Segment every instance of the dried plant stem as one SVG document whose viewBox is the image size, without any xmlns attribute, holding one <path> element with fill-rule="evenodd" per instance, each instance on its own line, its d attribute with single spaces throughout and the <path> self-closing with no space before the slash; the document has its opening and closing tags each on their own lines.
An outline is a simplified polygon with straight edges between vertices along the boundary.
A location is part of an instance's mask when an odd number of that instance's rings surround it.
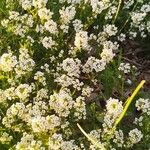
<svg viewBox="0 0 150 150">
<path fill-rule="evenodd" d="M 119 117 L 116 121 L 113 127 L 114 130 L 116 127 L 121 121 L 125 115 L 127 111 L 127 110 L 131 103 L 133 99 L 139 91 L 143 86 L 145 82 L 145 80 L 142 80 L 138 86 L 137 87 L 132 94 L 127 100 L 125 104 L 125 106 L 122 113 L 121 113 Z"/>
<path fill-rule="evenodd" d="M 96 141 L 87 134 L 77 122 L 78 129 L 79 128 L 84 135 L 96 146 L 98 146 L 96 147 L 101 149 L 99 150 L 106 150 L 104 146 Z"/>
<path fill-rule="evenodd" d="M 116 128 L 116 127 L 121 121 L 125 115 L 127 111 L 127 110 L 129 107 L 133 99 L 139 91 L 143 86 L 145 82 L 145 80 L 142 80 L 138 86 L 136 88 L 133 93 L 127 100 L 125 104 L 125 106 L 122 113 L 121 113 L 119 117 L 116 121 L 111 131 L 111 136 L 113 134 Z M 98 146 L 96 147 L 101 149 L 99 150 L 106 150 L 106 149 L 103 145 L 99 143 L 88 135 L 77 122 L 78 129 L 79 128 L 84 135 L 96 146 Z"/>
</svg>

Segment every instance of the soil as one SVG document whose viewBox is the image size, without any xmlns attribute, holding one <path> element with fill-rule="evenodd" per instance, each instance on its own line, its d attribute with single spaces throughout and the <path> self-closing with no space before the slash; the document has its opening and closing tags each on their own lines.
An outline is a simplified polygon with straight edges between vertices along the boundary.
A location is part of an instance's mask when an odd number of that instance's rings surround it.
<svg viewBox="0 0 150 150">
<path fill-rule="evenodd" d="M 148 37 L 148 41 L 143 41 L 140 43 L 129 39 L 125 41 L 122 45 L 124 48 L 123 55 L 123 59 L 125 62 L 129 62 L 132 65 L 136 66 L 137 69 L 139 73 L 138 77 L 139 82 L 144 79 L 145 81 L 146 79 L 146 85 L 145 83 L 144 88 L 149 94 L 150 92 L 150 41 Z"/>
</svg>

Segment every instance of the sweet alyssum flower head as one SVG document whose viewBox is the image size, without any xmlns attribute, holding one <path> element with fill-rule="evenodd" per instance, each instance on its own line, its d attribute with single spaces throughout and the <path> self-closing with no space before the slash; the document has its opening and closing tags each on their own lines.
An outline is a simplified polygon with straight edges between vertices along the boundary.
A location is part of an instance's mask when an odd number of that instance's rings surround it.
<svg viewBox="0 0 150 150">
<path fill-rule="evenodd" d="M 132 145 L 137 143 L 140 142 L 143 137 L 143 135 L 141 131 L 136 128 L 132 130 L 129 132 L 129 140 L 128 138 L 129 142 L 127 146 L 127 147 L 131 147 Z"/>
<path fill-rule="evenodd" d="M 60 93 L 54 93 L 54 94 L 50 96 L 49 104 L 51 109 L 55 111 L 59 116 L 67 117 L 70 113 L 71 108 L 72 109 L 74 102 L 70 94 L 70 90 L 68 89 L 63 89 L 58 92 Z"/>
<path fill-rule="evenodd" d="M 20 84 L 16 89 L 15 91 L 16 95 L 21 99 L 19 100 L 26 101 L 27 101 L 27 99 L 29 95 L 29 92 L 30 94 L 32 90 L 31 87 L 27 84 Z"/>
<path fill-rule="evenodd" d="M 47 37 L 47 36 L 43 38 L 41 42 L 42 42 L 43 46 L 47 49 L 49 49 L 53 47 L 53 45 L 54 47 L 56 43 L 54 42 L 56 41 L 53 41 L 52 37 Z"/>
<path fill-rule="evenodd" d="M 4 53 L 0 58 L 0 70 L 5 71 L 3 72 L 8 72 L 13 70 L 13 69 L 16 65 L 17 64 L 17 60 L 16 56 L 13 56 L 12 53 Z"/>
<path fill-rule="evenodd" d="M 52 18 L 53 12 L 52 13 L 49 9 L 43 8 L 42 8 L 38 10 L 38 14 L 41 20 L 48 20 Z"/>
<path fill-rule="evenodd" d="M 38 8 L 42 8 L 45 7 L 48 1 L 49 0 L 33 0 L 32 3 L 33 6 Z"/>
<path fill-rule="evenodd" d="M 140 110 L 144 113 L 147 113 L 147 115 L 150 115 L 150 99 L 146 99 L 140 98 L 136 101 L 135 107 L 136 105 L 137 109 L 137 110 L 141 111 Z"/>
<path fill-rule="evenodd" d="M 125 73 L 130 73 L 131 69 L 131 67 L 129 63 L 121 63 L 118 69 L 119 70 L 124 72 Z"/>
<path fill-rule="evenodd" d="M 47 20 L 49 21 L 45 22 L 44 26 L 46 30 L 53 34 L 54 34 L 58 33 L 57 24 L 57 23 L 52 20 Z"/>
<path fill-rule="evenodd" d="M 112 62 L 112 60 L 115 55 L 111 49 L 103 49 L 101 54 L 100 54 L 102 58 L 102 60 L 106 61 L 108 64 L 111 60 Z"/>
<path fill-rule="evenodd" d="M 107 101 L 106 107 L 106 111 L 107 109 L 108 114 L 111 114 L 115 116 L 119 116 L 123 110 L 122 102 L 117 99 L 111 98 Z"/>
<path fill-rule="evenodd" d="M 67 72 L 67 75 L 73 77 L 71 76 L 79 77 L 80 74 L 81 62 L 79 59 L 68 58 L 64 60 L 63 61 L 61 65 L 63 69 L 63 70 Z"/>
<path fill-rule="evenodd" d="M 80 48 L 86 49 L 88 46 L 88 36 L 86 31 L 80 31 L 76 33 L 74 44 L 78 49 L 82 49 Z"/>
</svg>

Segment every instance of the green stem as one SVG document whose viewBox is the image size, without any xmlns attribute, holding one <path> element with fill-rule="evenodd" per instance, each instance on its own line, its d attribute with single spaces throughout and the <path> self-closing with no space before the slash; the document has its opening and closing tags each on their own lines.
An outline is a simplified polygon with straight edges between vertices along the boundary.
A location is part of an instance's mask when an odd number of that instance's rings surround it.
<svg viewBox="0 0 150 150">
<path fill-rule="evenodd" d="M 121 3 L 122 5 L 123 0 L 119 0 L 119 2 L 115 16 L 112 22 L 114 24 L 119 14 L 121 7 Z"/>
<path fill-rule="evenodd" d="M 119 31 L 120 34 L 121 32 L 124 28 L 130 19 L 130 14 L 127 19 L 120 30 Z M 131 9 L 131 13 L 134 11 L 138 3 L 139 2 L 136 2 L 132 10 Z"/>
<path fill-rule="evenodd" d="M 124 77 L 122 77 L 121 90 L 121 101 L 123 99 L 124 91 L 124 80 L 125 82 Z"/>
</svg>

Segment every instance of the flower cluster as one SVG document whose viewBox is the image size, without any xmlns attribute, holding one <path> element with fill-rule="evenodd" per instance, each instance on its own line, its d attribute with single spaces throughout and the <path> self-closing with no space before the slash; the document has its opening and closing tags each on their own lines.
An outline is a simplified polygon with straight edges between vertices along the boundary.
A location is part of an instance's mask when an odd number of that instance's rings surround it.
<svg viewBox="0 0 150 150">
<path fill-rule="evenodd" d="M 150 13 L 150 3 L 146 0 L 139 0 L 135 5 L 133 0 L 125 1 L 118 11 L 118 2 L 110 0 L 59 0 L 55 1 L 45 0 L 1 0 L 0 5 L 0 33 L 2 33 L 0 39 L 0 137 L 0 146 L 9 148 L 7 149 L 26 150 L 76 150 L 97 149 L 94 145 L 87 141 L 83 135 L 78 132 L 77 123 L 79 123 L 86 127 L 90 136 L 99 141 L 99 143 L 111 149 L 117 149 L 131 147 L 148 134 L 142 130 L 134 129 L 130 131 L 128 136 L 120 126 L 112 133 L 112 129 L 115 122 L 123 110 L 124 98 L 125 96 L 123 91 L 126 85 L 116 78 L 122 71 L 125 75 L 132 72 L 132 68 L 130 64 L 121 61 L 119 68 L 116 59 L 124 41 L 131 38 L 133 39 L 140 36 L 144 39 L 149 36 L 150 30 L 149 11 Z M 150 116 L 150 100 L 141 98 L 136 101 L 136 108 L 142 114 L 138 119 L 137 115 L 133 122 L 140 127 L 144 126 L 143 115 Z M 1 8 L 1 4 L 5 4 L 5 8 Z"/>
<path fill-rule="evenodd" d="M 124 145 L 123 146 L 124 142 L 124 134 L 122 130 L 118 130 L 120 131 L 115 131 L 115 137 L 113 141 L 115 143 L 116 143 L 118 147 L 123 147 Z"/>
<path fill-rule="evenodd" d="M 85 73 L 89 73 L 94 71 L 99 72 L 105 69 L 106 63 L 105 61 L 101 60 L 91 56 L 91 58 L 90 56 L 84 65 L 83 68 L 83 72 Z"/>
<path fill-rule="evenodd" d="M 5 72 L 7 72 L 12 71 L 15 66 L 16 66 L 17 62 L 16 56 L 13 56 L 12 53 L 4 53 L 0 58 L 0 69 Z"/>
<path fill-rule="evenodd" d="M 12 136 L 9 136 L 9 134 L 5 132 L 3 132 L 0 138 L 0 142 L 3 144 L 7 142 L 10 142 L 12 140 Z"/>
<path fill-rule="evenodd" d="M 123 71 L 126 75 L 126 73 L 130 73 L 131 69 L 131 67 L 129 63 L 121 63 L 118 69 L 118 70 Z"/>
<path fill-rule="evenodd" d="M 127 146 L 128 147 L 132 147 L 132 145 L 137 143 L 140 142 L 143 137 L 143 135 L 141 131 L 136 128 L 132 130 L 129 132 L 129 142 Z"/>
<path fill-rule="evenodd" d="M 123 108 L 122 101 L 117 100 L 119 99 L 110 98 L 107 102 L 106 107 L 106 113 L 104 117 L 104 124 L 103 122 L 104 133 L 108 133 L 108 129 L 109 130 L 113 127 L 114 123 L 123 110 Z"/>
<path fill-rule="evenodd" d="M 64 90 L 60 90 L 59 93 L 54 93 L 54 94 L 50 96 L 50 102 L 49 100 L 50 109 L 52 109 L 60 116 L 66 117 L 70 114 L 70 110 L 72 109 L 74 102 L 71 96 L 71 94 L 69 90 L 67 89 L 62 89 Z"/>
<path fill-rule="evenodd" d="M 17 143 L 16 148 L 17 150 L 24 149 L 43 149 L 43 150 L 46 148 L 42 147 L 42 143 L 39 139 L 38 141 L 33 138 L 35 137 L 31 134 L 28 134 L 24 132 L 20 142 Z"/>
<path fill-rule="evenodd" d="M 140 109 L 143 113 L 147 113 L 147 115 L 150 115 L 150 99 L 146 99 L 140 98 L 136 101 L 136 106 L 138 111 L 140 111 Z"/>
</svg>

